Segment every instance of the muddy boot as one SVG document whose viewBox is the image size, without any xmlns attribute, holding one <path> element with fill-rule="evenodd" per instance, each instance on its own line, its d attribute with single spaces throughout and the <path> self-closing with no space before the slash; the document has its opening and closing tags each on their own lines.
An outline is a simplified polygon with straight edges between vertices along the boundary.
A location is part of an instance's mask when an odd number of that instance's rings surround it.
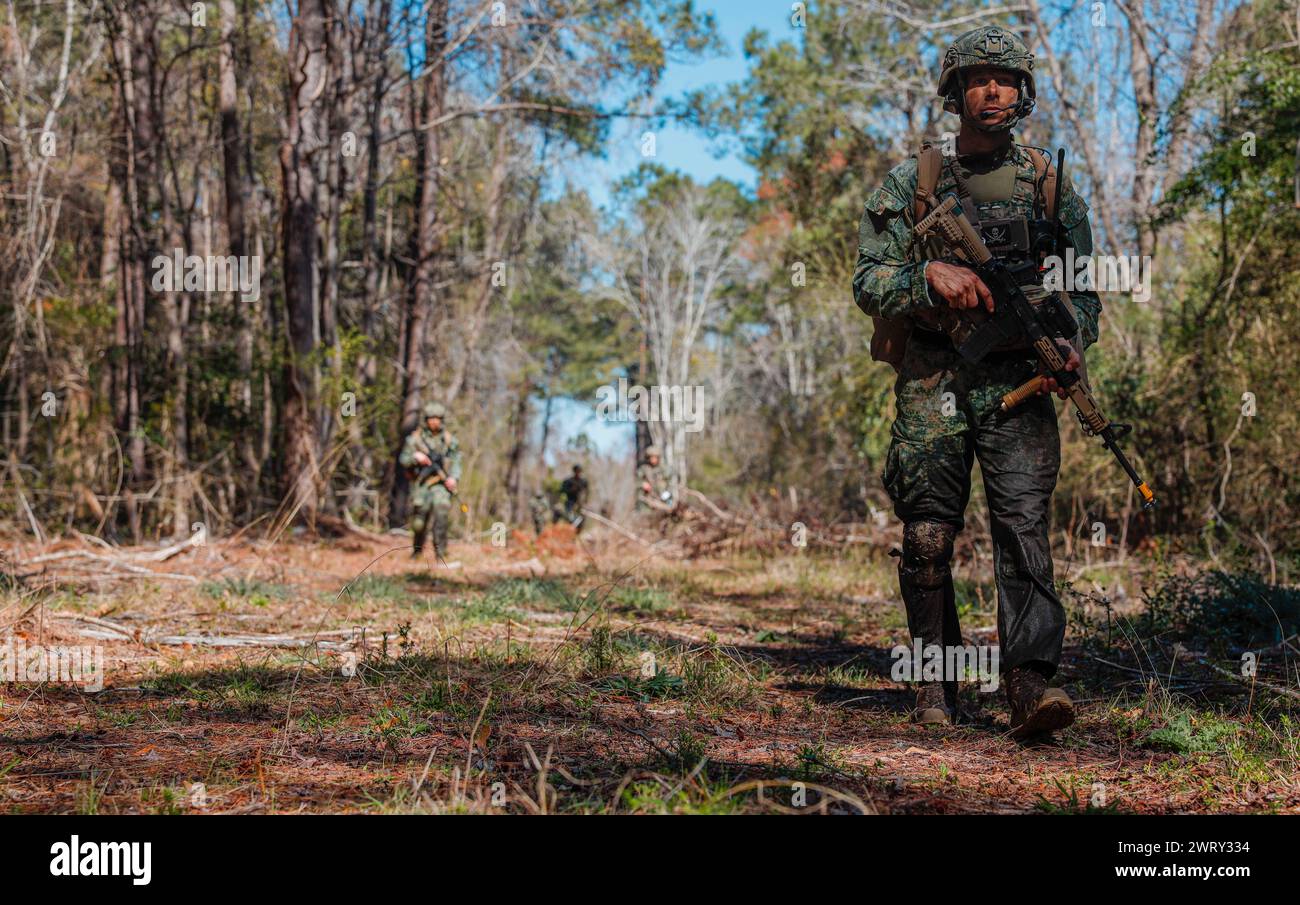
<svg viewBox="0 0 1300 905">
<path fill-rule="evenodd" d="M 1073 703 L 1064 690 L 1048 686 L 1047 681 L 1041 673 L 1030 667 L 1021 666 L 1012 669 L 1005 680 L 1007 698 L 1011 716 L 1012 739 L 1024 740 L 1048 734 L 1055 730 L 1065 728 L 1074 722 L 1075 716 Z"/>
<path fill-rule="evenodd" d="M 918 690 L 916 707 L 912 714 L 912 720 L 920 724 L 941 725 L 952 725 L 954 710 L 946 699 L 945 689 L 943 683 L 932 681 L 921 684 Z"/>
</svg>

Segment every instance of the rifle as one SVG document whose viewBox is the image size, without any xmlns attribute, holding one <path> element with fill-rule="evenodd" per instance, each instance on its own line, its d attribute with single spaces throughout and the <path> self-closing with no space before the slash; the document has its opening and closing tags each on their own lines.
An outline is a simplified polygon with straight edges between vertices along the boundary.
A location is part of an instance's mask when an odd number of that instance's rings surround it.
<svg viewBox="0 0 1300 905">
<path fill-rule="evenodd" d="M 429 484 L 434 485 L 442 483 L 452 497 L 459 499 L 459 493 L 445 484 L 448 479 L 444 466 L 445 460 L 443 453 L 430 452 L 425 454 L 431 459 L 430 464 L 408 470 L 413 473 L 411 479 L 414 484 L 420 485 L 430 478 L 434 478 Z M 469 510 L 468 505 L 462 501 L 459 506 L 460 511 L 467 514 Z"/>
<path fill-rule="evenodd" d="M 922 238 L 933 230 L 962 259 L 959 263 L 974 270 L 989 289 L 996 303 L 993 315 L 956 348 L 961 357 L 972 364 L 980 361 L 995 347 L 1009 340 L 1028 338 L 1043 369 L 1074 402 L 1077 417 L 1086 436 L 1100 436 L 1104 447 L 1110 450 L 1142 496 L 1144 510 L 1155 506 L 1154 492 L 1139 475 L 1118 444 L 1132 430 L 1131 425 L 1113 423 L 1103 415 L 1085 380 L 1075 371 L 1066 371 L 1066 358 L 1055 340 L 1059 337 L 1069 342 L 1079 329 L 1073 316 L 1055 293 L 1036 308 L 1025 295 L 1018 278 L 1027 267 L 1037 276 L 1037 261 L 1026 261 L 1012 268 L 993 256 L 963 213 L 954 196 L 950 195 L 915 226 L 915 234 Z M 1003 397 L 1002 410 L 1009 410 L 1037 391 L 1042 381 L 1037 377 Z"/>
<path fill-rule="evenodd" d="M 426 454 L 431 460 L 429 465 L 419 467 L 414 470 L 413 483 L 420 485 L 433 478 L 429 483 L 433 485 L 441 483 L 446 486 L 447 475 L 444 467 L 445 461 L 443 453 L 431 452 Z M 448 492 L 455 496 L 456 492 L 447 487 Z"/>
</svg>

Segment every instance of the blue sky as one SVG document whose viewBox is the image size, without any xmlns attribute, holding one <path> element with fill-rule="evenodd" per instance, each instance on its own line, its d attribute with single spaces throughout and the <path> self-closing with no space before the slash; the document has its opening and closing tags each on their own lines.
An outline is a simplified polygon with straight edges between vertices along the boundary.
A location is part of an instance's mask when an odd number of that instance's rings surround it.
<svg viewBox="0 0 1300 905">
<path fill-rule="evenodd" d="M 708 85 L 720 85 L 743 80 L 748 68 L 741 52 L 743 36 L 752 28 L 761 28 L 775 34 L 789 30 L 790 3 L 785 0 L 718 0 L 697 3 L 697 9 L 714 11 L 719 33 L 726 46 L 725 54 L 698 62 L 669 64 L 656 95 L 665 99 Z M 718 157 L 710 142 L 687 128 L 670 125 L 656 131 L 656 164 L 690 174 L 696 181 L 707 182 L 720 176 L 752 189 L 756 173 L 731 151 Z M 585 433 L 599 452 L 606 455 L 633 454 L 634 431 L 633 424 L 599 421 L 596 417 L 592 402 L 556 400 L 552 416 L 554 432 L 548 444 L 551 462 L 572 437 Z M 583 160 L 574 171 L 597 205 L 608 205 L 610 185 L 639 166 L 645 159 L 641 153 L 642 127 L 629 124 L 612 128 L 606 159 Z"/>
<path fill-rule="evenodd" d="M 691 63 L 672 62 L 668 65 L 656 95 L 659 99 L 672 97 L 709 85 L 722 85 L 743 80 L 748 69 L 741 52 L 743 36 L 752 28 L 759 27 L 774 32 L 787 29 L 790 4 L 784 0 L 716 0 L 697 4 L 700 9 L 714 11 L 720 36 L 727 47 L 723 55 Z M 755 173 L 732 152 L 717 158 L 712 144 L 691 129 L 670 125 L 656 130 L 656 154 L 653 161 L 667 168 L 686 172 L 699 181 L 706 182 L 720 176 L 753 188 Z M 641 153 L 641 126 L 629 121 L 612 129 L 606 160 L 587 161 L 584 171 L 592 175 L 587 187 L 598 205 L 608 200 L 608 186 L 618 178 L 636 169 L 645 159 Z"/>
</svg>

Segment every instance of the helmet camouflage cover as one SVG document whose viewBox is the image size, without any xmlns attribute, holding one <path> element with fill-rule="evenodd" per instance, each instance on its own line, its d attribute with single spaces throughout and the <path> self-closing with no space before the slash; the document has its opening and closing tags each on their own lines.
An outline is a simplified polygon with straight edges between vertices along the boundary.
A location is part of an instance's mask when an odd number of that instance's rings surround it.
<svg viewBox="0 0 1300 905">
<path fill-rule="evenodd" d="M 651 444 L 644 449 L 643 454 L 647 459 L 653 456 L 658 458 L 660 455 L 660 451 L 658 447 Z"/>
<path fill-rule="evenodd" d="M 1011 128 L 1017 120 L 1033 111 L 1036 90 L 1033 72 L 1034 58 L 1021 38 L 1013 32 L 996 26 L 985 26 L 962 34 L 954 41 L 945 54 L 938 83 L 938 94 L 945 99 L 944 109 L 951 113 L 962 113 L 962 94 L 965 87 L 960 76 L 964 70 L 979 66 L 997 67 L 1017 73 L 1021 78 L 1021 95 L 1019 103 L 1006 120 L 994 125 L 984 126 L 977 122 L 976 126 L 988 131 L 1001 131 Z"/>
<path fill-rule="evenodd" d="M 445 406 L 437 402 L 428 402 L 423 407 L 423 419 L 427 420 L 434 417 L 446 419 L 446 410 Z"/>
</svg>

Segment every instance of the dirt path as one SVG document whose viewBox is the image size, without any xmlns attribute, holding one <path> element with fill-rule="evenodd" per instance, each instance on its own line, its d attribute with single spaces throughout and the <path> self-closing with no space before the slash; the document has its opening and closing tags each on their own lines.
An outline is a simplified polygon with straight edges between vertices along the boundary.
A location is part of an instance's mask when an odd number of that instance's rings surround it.
<svg viewBox="0 0 1300 905">
<path fill-rule="evenodd" d="M 613 547 L 584 554 L 561 536 L 537 549 L 518 536 L 506 548 L 455 546 L 459 568 L 408 560 L 399 542 L 211 542 L 147 567 L 180 578 L 110 577 L 62 559 L 8 587 L 0 601 L 0 644 L 99 645 L 105 658 L 105 689 L 94 694 L 66 685 L 0 685 L 0 810 L 13 812 L 580 811 L 756 812 L 800 805 L 888 813 L 1084 811 L 1300 811 L 1296 720 L 1269 694 L 1183 667 L 1154 679 L 1132 651 L 1113 649 L 1101 664 L 1085 630 L 1072 625 L 1064 673 L 1081 718 L 1055 742 L 1026 748 L 1007 738 L 1002 697 L 966 687 L 964 724 L 936 731 L 909 723 L 910 691 L 890 678 L 891 649 L 906 637 L 888 558 L 864 550 L 859 560 L 806 555 L 682 563 Z M 996 640 L 986 588 L 964 583 L 963 628 L 979 644 Z"/>
</svg>

